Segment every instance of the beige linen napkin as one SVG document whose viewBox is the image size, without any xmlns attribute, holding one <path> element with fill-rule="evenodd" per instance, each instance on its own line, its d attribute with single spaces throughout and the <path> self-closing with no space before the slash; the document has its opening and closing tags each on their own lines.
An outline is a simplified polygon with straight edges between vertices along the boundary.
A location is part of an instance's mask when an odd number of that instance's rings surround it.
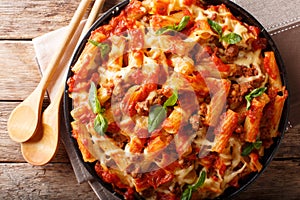
<svg viewBox="0 0 300 200">
<path fill-rule="evenodd" d="M 248 11 L 260 21 L 265 28 L 269 31 L 278 47 L 284 61 L 288 75 L 290 90 L 291 110 L 289 119 L 293 125 L 300 124 L 299 116 L 300 110 L 300 94 L 297 88 L 300 84 L 300 66 L 300 57 L 298 52 L 300 52 L 300 15 L 298 11 L 300 8 L 300 0 L 292 1 L 276 0 L 278 1 L 266 0 L 257 0 L 253 1 L 239 0 L 232 0 Z M 85 169 L 77 155 L 71 147 L 72 145 L 70 136 L 66 133 L 64 124 L 62 119 L 60 136 L 67 152 L 78 182 L 80 183 L 88 181 L 92 188 L 95 192 L 99 199 L 107 200 L 108 199 L 117 199 L 112 195 L 95 180 L 89 172 Z M 66 28 L 61 28 L 61 29 L 54 31 L 33 39 L 34 48 L 36 53 L 37 62 L 38 62 L 42 73 L 44 72 L 50 60 L 63 38 Z M 65 75 L 68 65 L 64 68 L 62 68 L 58 80 L 53 80 L 48 88 L 48 92 L 50 99 L 54 97 L 57 87 L 57 83 L 65 80 Z M 76 46 L 83 24 L 82 22 L 76 34 L 72 40 L 72 44 L 68 47 L 67 52 L 72 52 Z"/>
</svg>

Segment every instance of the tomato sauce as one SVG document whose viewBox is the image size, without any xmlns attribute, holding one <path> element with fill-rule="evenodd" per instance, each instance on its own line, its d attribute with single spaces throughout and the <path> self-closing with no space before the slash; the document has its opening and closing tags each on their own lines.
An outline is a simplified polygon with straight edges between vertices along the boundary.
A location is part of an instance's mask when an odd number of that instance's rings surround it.
<svg viewBox="0 0 300 200">
<path fill-rule="evenodd" d="M 161 169 L 154 171 L 143 174 L 142 177 L 138 178 L 135 179 L 136 184 L 137 188 L 147 188 L 151 187 L 156 188 L 163 184 L 171 181 L 174 177 L 174 175 L 168 172 L 167 173 L 164 169 Z"/>
<path fill-rule="evenodd" d="M 271 61 L 269 56 L 266 56 L 264 59 L 264 67 L 266 71 L 270 76 L 272 79 L 276 79 L 277 77 L 276 73 L 271 66 Z"/>
<path fill-rule="evenodd" d="M 122 192 L 122 190 L 118 191 L 121 193 L 125 196 L 126 199 L 134 199 L 134 189 L 133 189 L 127 185 L 121 182 L 120 178 L 117 175 L 103 169 L 99 163 L 98 161 L 95 166 L 95 170 L 99 177 L 101 177 L 105 182 L 109 183 L 113 183 L 115 187 L 116 187 L 119 189 L 125 189 L 125 192 Z"/>
</svg>

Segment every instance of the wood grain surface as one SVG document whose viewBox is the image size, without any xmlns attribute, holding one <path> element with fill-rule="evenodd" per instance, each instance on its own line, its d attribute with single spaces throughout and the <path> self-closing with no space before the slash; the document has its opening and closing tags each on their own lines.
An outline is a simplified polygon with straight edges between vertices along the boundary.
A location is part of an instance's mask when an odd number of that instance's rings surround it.
<svg viewBox="0 0 300 200">
<path fill-rule="evenodd" d="M 62 0 L 0 0 L 0 75 L 0 199 L 98 199 L 87 183 L 78 184 L 65 150 L 61 143 L 57 155 L 49 165 L 37 167 L 29 164 L 25 162 L 21 154 L 20 145 L 10 140 L 6 128 L 7 121 L 10 113 L 14 107 L 31 93 L 39 82 L 41 76 L 35 58 L 35 54 L 31 39 L 64 26 L 68 24 L 79 2 L 80 1 Z M 284 139 L 274 159 L 264 172 L 259 178 L 237 197 L 237 199 L 276 199 L 280 200 L 291 199 L 300 199 L 300 178 L 299 174 L 300 168 L 300 125 L 289 128 L 284 137 Z M 105 3 L 104 10 L 106 10 L 115 3 L 115 0 Z M 46 97 L 44 105 L 49 104 Z"/>
</svg>

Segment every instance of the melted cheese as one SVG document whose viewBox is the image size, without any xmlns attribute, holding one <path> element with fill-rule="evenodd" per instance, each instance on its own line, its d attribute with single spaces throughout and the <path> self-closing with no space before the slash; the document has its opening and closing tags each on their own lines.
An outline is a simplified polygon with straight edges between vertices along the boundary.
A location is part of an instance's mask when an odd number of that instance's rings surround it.
<svg viewBox="0 0 300 200">
<path fill-rule="evenodd" d="M 235 64 L 243 66 L 250 67 L 252 65 L 258 68 L 260 67 L 262 63 L 261 54 L 261 50 L 256 50 L 255 52 L 249 51 L 240 51 L 236 60 L 234 60 L 234 64 Z"/>
<path fill-rule="evenodd" d="M 107 61 L 98 66 L 96 62 L 99 50 L 89 43 L 72 70 L 78 74 L 83 68 L 94 72 L 97 68 L 100 79 L 98 84 L 102 87 L 108 83 L 113 83 L 113 95 L 109 96 L 111 91 L 98 90 L 98 95 L 106 95 L 100 103 L 104 104 L 110 99 L 113 104 L 115 95 L 122 94 L 124 98 L 116 102 L 117 105 L 105 105 L 109 107 L 104 114 L 109 124 L 115 122 L 119 125 L 120 130 L 113 138 L 96 134 L 93 121 L 94 116 L 88 104 L 88 91 L 70 93 L 74 103 L 74 108 L 71 113 L 76 122 L 72 122 L 72 127 L 78 134 L 77 140 L 80 144 L 80 150 L 88 162 L 88 152 L 92 157 L 91 161 L 98 160 L 103 168 L 115 174 L 126 184 L 134 188 L 138 184 L 133 175 L 154 172 L 159 169 L 163 169 L 175 177 L 169 182 L 156 187 L 155 191 L 169 193 L 178 188 L 182 190 L 190 185 L 195 184 L 198 179 L 198 172 L 202 170 L 209 171 L 203 185 L 197 192 L 198 198 L 217 197 L 229 186 L 231 181 L 251 171 L 250 166 L 241 155 L 242 147 L 246 142 L 236 134 L 232 134 L 223 150 L 218 153 L 211 153 L 212 149 L 216 144 L 215 131 L 222 115 L 226 110 L 223 105 L 216 116 L 214 126 L 209 127 L 205 125 L 205 121 L 212 109 L 211 104 L 221 102 L 215 102 L 214 95 L 218 89 L 215 83 L 224 81 L 228 82 L 228 92 L 232 80 L 240 84 L 264 78 L 266 84 L 268 77 L 262 71 L 263 59 L 261 55 L 261 50 L 252 51 L 252 47 L 246 41 L 257 38 L 249 31 L 247 26 L 236 19 L 225 6 L 211 7 L 206 10 L 195 5 L 187 6 L 184 0 L 169 0 L 167 6 L 167 16 L 161 16 L 161 19 L 176 22 L 169 16 L 174 12 L 188 10 L 192 15 L 193 24 L 202 20 L 213 19 L 222 27 L 223 35 L 234 32 L 242 37 L 242 41 L 236 44 L 240 51 L 236 58 L 228 61 L 233 67 L 237 65 L 256 68 L 257 76 L 233 78 L 227 79 L 211 68 L 213 61 L 204 48 L 198 48 L 203 57 L 198 58 L 198 63 L 195 67 L 195 59 L 191 54 L 198 42 L 208 46 L 216 47 L 215 43 L 211 42 L 211 38 L 218 39 L 219 35 L 209 27 L 205 31 L 198 28 L 194 29 L 189 36 L 184 37 L 179 33 L 158 35 L 148 25 L 147 19 L 136 18 L 137 23 L 133 27 L 143 24 L 143 49 L 134 50 L 139 52 L 126 52 L 129 44 L 126 34 L 113 36 L 109 38 L 111 46 Z M 166 106 L 167 118 L 175 111 L 180 111 L 184 122 L 178 126 L 171 126 L 175 131 L 169 132 L 164 129 L 151 133 L 146 133 L 145 138 L 139 138 L 138 132 L 148 130 L 148 116 L 136 114 L 132 116 L 121 113 L 127 97 L 143 84 L 156 81 L 154 77 L 164 74 L 166 79 L 158 80 L 158 90 L 144 91 L 135 100 L 145 106 L 151 106 L 164 103 L 169 96 L 165 94 L 169 90 L 179 90 L 179 96 L 175 106 Z M 207 84 L 211 84 L 206 91 L 199 90 L 197 95 L 191 84 L 193 77 L 189 75 L 198 72 Z M 154 14 L 157 4 L 162 1 L 143 0 L 141 9 L 143 13 L 147 10 L 150 17 Z M 139 84 L 132 78 L 137 68 L 141 71 L 143 80 Z M 123 148 L 117 146 L 118 134 L 126 138 Z M 155 138 L 166 146 L 156 146 L 149 148 L 150 144 Z M 219 53 L 223 55 L 228 45 L 222 40 Z M 140 142 L 141 153 L 133 153 L 135 142 Z M 194 116 L 200 126 L 195 128 L 190 120 Z M 181 107 L 185 99 L 189 100 L 189 109 Z M 122 90 L 121 82 L 129 85 L 126 90 Z M 89 84 L 89 80 L 80 80 L 82 85 Z M 100 34 L 94 34 L 95 39 L 104 36 Z M 155 192 L 148 198 L 155 199 Z M 82 117 L 87 117 L 86 123 L 82 121 Z M 173 162 L 178 162 L 178 165 L 172 166 Z M 227 100 L 227 92 L 223 97 Z M 201 109 L 203 105 L 207 105 L 205 109 Z M 208 81 L 213 79 L 217 82 Z M 212 164 L 210 159 L 215 160 Z M 263 147 L 259 152 L 263 152 Z"/>
</svg>

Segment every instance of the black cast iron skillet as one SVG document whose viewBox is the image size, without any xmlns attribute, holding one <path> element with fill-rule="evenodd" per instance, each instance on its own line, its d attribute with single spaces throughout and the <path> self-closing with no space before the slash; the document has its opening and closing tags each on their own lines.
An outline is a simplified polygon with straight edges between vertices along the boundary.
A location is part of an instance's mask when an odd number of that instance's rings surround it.
<svg viewBox="0 0 300 200">
<path fill-rule="evenodd" d="M 259 177 L 263 172 L 269 164 L 273 158 L 280 144 L 285 132 L 288 120 L 289 104 L 289 96 L 285 103 L 279 127 L 280 136 L 274 139 L 274 143 L 270 148 L 265 151 L 265 155 L 261 159 L 261 164 L 263 165 L 263 169 L 260 172 L 251 174 L 244 179 L 239 182 L 240 186 L 239 188 L 235 188 L 231 187 L 225 190 L 225 191 L 221 196 L 215 199 L 231 199 L 247 187 L 251 183 Z M 280 71 L 283 84 L 288 89 L 287 77 L 283 62 L 278 50 L 274 42 L 268 33 L 260 23 L 252 16 L 246 11 L 242 8 L 234 3 L 228 0 L 207 0 L 208 4 L 217 5 L 224 3 L 231 11 L 233 15 L 241 17 L 241 21 L 245 22 L 250 25 L 253 25 L 257 27 L 261 30 L 261 36 L 267 39 L 268 43 L 267 47 L 264 51 L 273 51 L 275 54 L 276 60 Z M 97 175 L 94 169 L 95 163 L 87 163 L 83 161 L 81 154 L 76 141 L 72 136 L 72 129 L 70 124 L 73 120 L 69 112 L 72 110 L 72 99 L 68 95 L 68 85 L 66 85 L 63 104 L 65 121 L 66 126 L 68 135 L 72 141 L 74 151 L 77 153 L 85 167 L 92 175 L 97 181 L 98 181 L 116 197 L 123 199 L 121 195 L 117 194 L 113 189 L 111 185 L 102 181 Z M 91 28 L 89 32 L 85 36 L 78 46 L 74 54 L 70 64 L 70 70 L 69 68 L 68 78 L 72 76 L 71 66 L 73 66 L 76 62 L 84 48 L 87 41 L 90 36 L 91 31 L 102 25 L 107 23 L 112 17 L 118 15 L 120 11 L 130 2 L 127 0 L 118 4 L 110 9 L 99 18 Z M 137 199 L 142 199 L 139 195 L 135 195 Z"/>
</svg>

